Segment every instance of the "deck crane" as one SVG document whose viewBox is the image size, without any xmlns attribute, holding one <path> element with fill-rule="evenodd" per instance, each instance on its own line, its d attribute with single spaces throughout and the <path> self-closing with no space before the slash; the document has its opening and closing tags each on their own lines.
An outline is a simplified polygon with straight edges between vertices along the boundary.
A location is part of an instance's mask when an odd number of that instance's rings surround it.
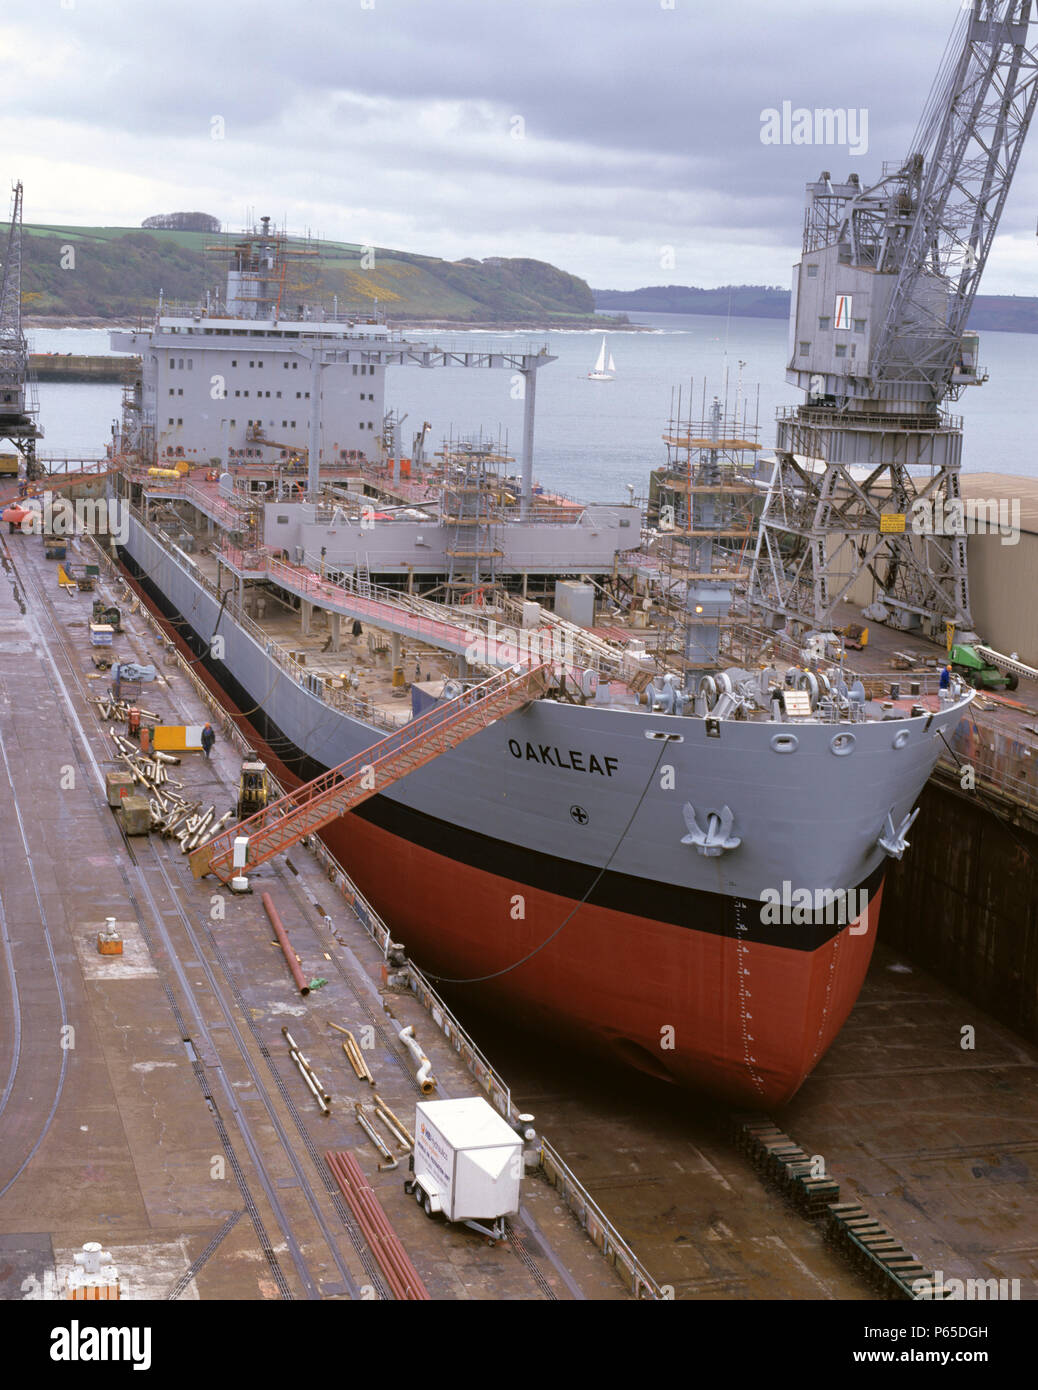
<svg viewBox="0 0 1038 1390">
<path fill-rule="evenodd" d="M 941 408 L 984 379 L 978 365 L 979 336 L 966 330 L 969 313 L 993 241 L 1038 97 L 1038 41 L 1032 0 L 969 0 L 961 12 L 906 160 L 866 188 L 855 173 L 834 184 L 828 171 L 808 187 L 802 259 L 797 270 L 787 380 L 806 392 L 803 404 L 779 415 L 776 465 L 762 514 L 749 589 L 750 604 L 772 625 L 829 628 L 837 603 L 863 599 L 861 573 L 872 578 L 869 619 L 943 640 L 949 623 L 968 642 L 972 625 L 964 534 L 951 533 L 946 518 L 960 515 L 961 420 Z"/>
<path fill-rule="evenodd" d="M 11 218 L 4 252 L 0 288 L 0 441 L 8 440 L 24 458 L 26 477 L 30 482 L 39 477 L 42 471 L 36 459 L 35 446 L 42 433 L 37 424 L 38 407 L 34 383 L 30 377 L 28 348 L 22 327 L 21 298 L 22 183 L 14 184 Z"/>
</svg>

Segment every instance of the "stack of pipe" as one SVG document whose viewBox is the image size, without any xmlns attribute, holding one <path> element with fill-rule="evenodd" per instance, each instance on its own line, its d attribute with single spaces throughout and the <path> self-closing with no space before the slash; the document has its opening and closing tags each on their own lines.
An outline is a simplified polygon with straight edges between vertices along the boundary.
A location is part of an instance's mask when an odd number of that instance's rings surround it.
<svg viewBox="0 0 1038 1390">
<path fill-rule="evenodd" d="M 130 708 L 137 708 L 142 719 L 158 722 L 159 714 L 144 709 L 125 700 L 118 700 L 113 696 L 107 697 L 91 697 L 91 703 L 96 705 L 101 716 L 106 719 L 128 720 Z M 170 761 L 179 762 L 178 758 Z"/>
<path fill-rule="evenodd" d="M 414 1137 L 403 1123 L 380 1097 L 376 1092 L 374 1099 L 375 1114 L 380 1119 L 403 1150 L 408 1151 L 413 1150 L 415 1145 Z"/>
<path fill-rule="evenodd" d="M 370 1071 L 354 1036 L 350 1031 L 331 1022 L 329 1026 L 346 1035 L 347 1041 L 342 1044 L 342 1048 L 358 1079 L 366 1080 L 371 1086 L 375 1086 L 376 1082 Z"/>
<path fill-rule="evenodd" d="M 357 1121 L 377 1150 L 386 1161 L 378 1164 L 379 1172 L 395 1169 L 398 1165 L 398 1160 L 391 1153 L 376 1130 L 367 1117 L 363 1104 L 355 1101 L 355 1113 Z"/>
<path fill-rule="evenodd" d="M 119 752 L 119 758 L 127 767 L 136 783 L 144 787 L 148 794 L 152 817 L 151 829 L 162 833 L 165 838 L 177 838 L 183 853 L 189 853 L 219 833 L 233 816 L 233 810 L 215 821 L 215 804 L 202 813 L 202 802 L 191 802 L 170 788 L 183 788 L 183 783 L 169 777 L 167 766 L 180 764 L 178 758 L 160 751 L 145 755 L 127 738 L 111 727 L 108 732 Z"/>
<path fill-rule="evenodd" d="M 288 1044 L 291 1056 L 308 1087 L 314 1096 L 323 1115 L 329 1115 L 331 1096 L 324 1088 L 316 1074 L 309 1060 L 299 1049 L 287 1027 L 282 1027 L 282 1032 Z"/>
<path fill-rule="evenodd" d="M 326 1151 L 325 1159 L 357 1221 L 394 1297 L 401 1300 L 414 1301 L 430 1301 L 430 1296 L 422 1280 L 390 1223 L 353 1154 L 347 1151 Z"/>
</svg>

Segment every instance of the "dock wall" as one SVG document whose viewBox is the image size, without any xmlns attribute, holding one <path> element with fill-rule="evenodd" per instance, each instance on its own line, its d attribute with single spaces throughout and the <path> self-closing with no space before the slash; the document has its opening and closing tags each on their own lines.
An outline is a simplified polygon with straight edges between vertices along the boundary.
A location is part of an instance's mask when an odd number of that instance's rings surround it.
<svg viewBox="0 0 1038 1390">
<path fill-rule="evenodd" d="M 1038 1042 L 1038 837 L 1032 820 L 1009 801 L 1001 805 L 996 793 L 953 790 L 936 779 L 929 783 L 920 801 L 922 811 L 910 835 L 911 846 L 902 863 L 892 864 L 885 888 L 880 930 L 882 940 L 1032 1042 Z M 990 808 L 997 805 L 1001 820 Z"/>
</svg>

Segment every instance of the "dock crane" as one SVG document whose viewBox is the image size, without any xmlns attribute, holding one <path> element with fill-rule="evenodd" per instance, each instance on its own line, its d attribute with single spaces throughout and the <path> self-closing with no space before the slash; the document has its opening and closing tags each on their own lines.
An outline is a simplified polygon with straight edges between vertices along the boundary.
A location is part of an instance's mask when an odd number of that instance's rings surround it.
<svg viewBox="0 0 1038 1390">
<path fill-rule="evenodd" d="M 960 501 L 961 421 L 941 408 L 984 379 L 978 364 L 979 338 L 966 325 L 1038 98 L 1038 45 L 1032 0 L 972 0 L 963 7 L 906 160 L 866 188 L 855 173 L 835 184 L 827 171 L 808 187 L 803 249 L 792 312 L 792 353 L 786 379 L 806 393 L 802 405 L 779 416 L 776 465 L 762 513 L 749 588 L 750 603 L 770 626 L 829 628 L 836 605 L 855 594 L 861 572 L 871 576 L 873 598 L 865 617 L 940 640 L 951 622 L 964 642 L 973 636 L 964 536 L 927 522 Z"/>
<path fill-rule="evenodd" d="M 30 377 L 28 348 L 22 327 L 21 308 L 22 184 L 18 181 L 13 187 L 12 213 L 4 252 L 0 290 L 0 441 L 9 441 L 23 457 L 27 481 L 35 481 L 43 471 L 36 459 L 35 446 L 42 433 L 37 424 L 38 408 L 34 383 Z"/>
</svg>

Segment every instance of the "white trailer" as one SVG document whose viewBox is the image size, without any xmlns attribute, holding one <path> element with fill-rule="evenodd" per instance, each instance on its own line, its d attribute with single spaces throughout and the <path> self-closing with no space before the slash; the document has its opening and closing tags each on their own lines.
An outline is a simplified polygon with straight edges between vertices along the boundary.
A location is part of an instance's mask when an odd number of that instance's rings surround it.
<svg viewBox="0 0 1038 1390">
<path fill-rule="evenodd" d="M 523 1165 L 521 1138 L 485 1099 L 475 1098 L 419 1102 L 416 1107 L 413 1175 L 404 1185 L 429 1215 L 442 1212 L 448 1221 L 464 1223 L 495 1241 L 505 1238 L 504 1216 L 517 1213 Z"/>
</svg>

